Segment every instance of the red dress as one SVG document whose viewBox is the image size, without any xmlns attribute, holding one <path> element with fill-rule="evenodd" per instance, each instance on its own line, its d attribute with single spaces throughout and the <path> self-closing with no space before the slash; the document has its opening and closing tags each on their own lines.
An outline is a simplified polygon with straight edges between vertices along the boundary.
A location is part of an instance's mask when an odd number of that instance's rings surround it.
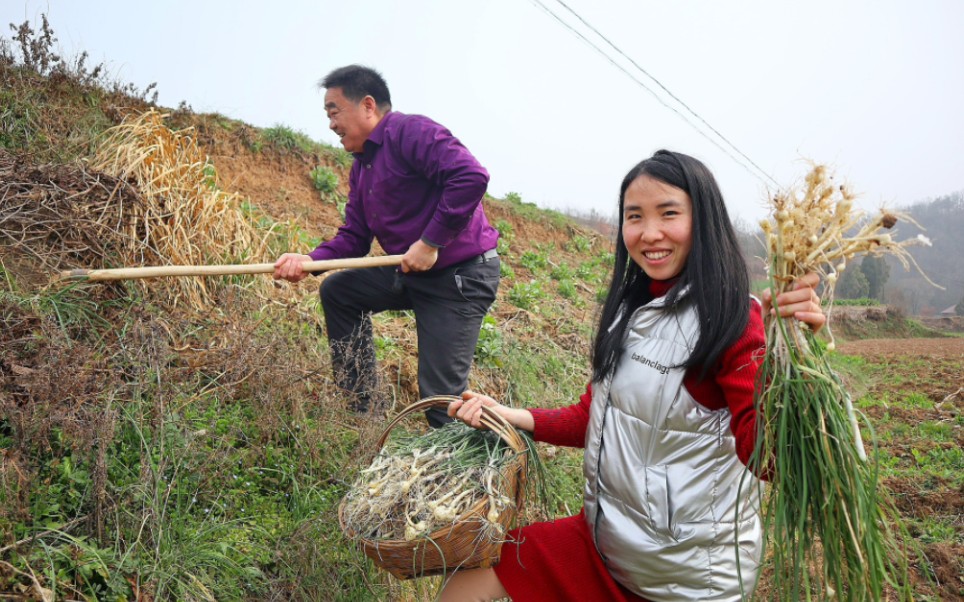
<svg viewBox="0 0 964 602">
<path fill-rule="evenodd" d="M 510 531 L 507 543 L 503 545 L 499 564 L 494 569 L 504 588 L 515 602 L 536 601 L 646 601 L 642 597 L 630 592 L 612 578 L 594 544 L 583 511 L 576 515 L 548 522 L 537 523 Z M 689 369 L 684 379 L 684 385 L 693 398 L 711 410 L 728 408 L 731 413 L 731 429 L 735 437 L 738 456 L 745 465 L 753 453 L 756 435 L 754 396 L 755 379 L 764 347 L 764 332 L 759 304 L 752 302 L 747 327 L 743 334 L 720 358 L 716 366 L 703 381 L 698 381 L 699 367 Z M 535 426 L 533 435 L 536 440 L 562 446 L 583 447 L 590 414 L 591 387 L 587 387 L 579 403 L 560 409 L 532 409 Z M 656 290 L 655 282 L 653 294 L 660 296 L 668 292 Z"/>
</svg>

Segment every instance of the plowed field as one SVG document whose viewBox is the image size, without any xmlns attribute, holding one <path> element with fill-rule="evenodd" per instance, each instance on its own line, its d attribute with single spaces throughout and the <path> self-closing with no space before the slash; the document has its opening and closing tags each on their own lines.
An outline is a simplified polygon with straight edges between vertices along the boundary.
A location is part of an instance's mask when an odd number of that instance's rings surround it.
<svg viewBox="0 0 964 602">
<path fill-rule="evenodd" d="M 964 362 L 964 338 L 919 338 L 917 339 L 869 339 L 840 343 L 837 348 L 839 352 L 850 355 L 858 355 L 870 358 L 879 357 L 916 356 L 958 360 Z"/>
<path fill-rule="evenodd" d="M 890 491 L 912 534 L 923 545 L 932 574 L 938 579 L 937 592 L 921 583 L 917 586 L 923 600 L 964 600 L 964 446 L 964 338 L 921 338 L 917 339 L 868 339 L 837 344 L 838 353 L 858 357 L 852 361 L 841 361 L 859 408 L 868 418 L 876 431 L 880 452 L 883 481 Z M 918 575 L 927 569 L 918 564 Z"/>
</svg>

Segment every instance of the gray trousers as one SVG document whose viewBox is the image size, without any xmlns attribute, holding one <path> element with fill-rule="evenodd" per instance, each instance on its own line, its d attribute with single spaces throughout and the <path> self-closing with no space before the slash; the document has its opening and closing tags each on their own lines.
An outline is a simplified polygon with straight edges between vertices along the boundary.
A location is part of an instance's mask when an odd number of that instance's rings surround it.
<svg viewBox="0 0 964 602">
<path fill-rule="evenodd" d="M 320 290 L 336 383 L 354 396 L 354 409 L 364 411 L 379 400 L 373 399 L 377 388 L 377 367 L 372 337 L 371 314 L 387 310 L 413 310 L 416 322 L 418 343 L 418 385 L 421 398 L 436 395 L 460 395 L 467 387 L 468 377 L 483 318 L 496 297 L 500 274 L 498 257 L 480 257 L 438 270 L 404 274 L 395 267 L 344 270 L 330 275 L 323 281 Z M 450 420 L 442 409 L 434 408 L 425 412 L 429 423 L 435 428 Z"/>
</svg>

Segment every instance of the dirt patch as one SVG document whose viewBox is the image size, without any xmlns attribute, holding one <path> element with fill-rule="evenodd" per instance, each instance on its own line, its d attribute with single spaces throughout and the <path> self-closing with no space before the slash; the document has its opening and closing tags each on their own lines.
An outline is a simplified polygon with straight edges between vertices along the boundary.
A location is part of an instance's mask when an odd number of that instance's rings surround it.
<svg viewBox="0 0 964 602">
<path fill-rule="evenodd" d="M 328 238 L 333 236 L 342 220 L 334 203 L 323 201 L 311 182 L 310 171 L 321 164 L 333 170 L 339 177 L 338 193 L 347 194 L 348 170 L 315 155 L 293 152 L 285 152 L 269 147 L 256 152 L 249 147 L 248 140 L 255 135 L 245 127 L 229 131 L 202 124 L 196 124 L 198 142 L 206 151 L 217 170 L 221 187 L 231 192 L 236 192 L 277 221 L 294 221 L 311 234 Z"/>
<path fill-rule="evenodd" d="M 964 338 L 917 338 L 911 339 L 891 338 L 889 339 L 870 339 L 850 341 L 838 343 L 837 350 L 841 353 L 849 355 L 857 355 L 872 358 L 892 358 L 902 356 L 923 356 L 937 358 L 964 360 Z"/>
<path fill-rule="evenodd" d="M 943 316 L 939 317 L 927 317 L 919 319 L 926 327 L 945 332 L 960 333 L 964 333 L 964 316 Z"/>
<path fill-rule="evenodd" d="M 934 451 L 947 453 L 964 446 L 964 431 L 957 422 L 964 409 L 964 338 L 887 338 L 848 341 L 837 344 L 840 353 L 864 357 L 876 364 L 886 366 L 888 377 L 872 384 L 870 393 L 875 397 L 885 399 L 902 399 L 910 387 L 916 392 L 927 396 L 934 404 L 930 407 L 875 406 L 864 410 L 874 422 L 887 418 L 899 424 L 915 425 L 926 422 L 955 425 L 951 438 L 943 441 L 923 439 L 913 434 L 895 438 L 882 444 L 887 454 L 912 465 L 917 454 L 928 454 Z M 902 516 L 911 520 L 911 536 L 920 540 L 924 535 L 917 526 L 930 518 L 951 525 L 957 534 L 952 540 L 922 545 L 927 561 L 915 563 L 912 579 L 926 589 L 920 574 L 929 573 L 937 582 L 941 600 L 964 600 L 964 546 L 960 535 L 964 530 L 964 488 L 954 478 L 923 474 L 918 477 L 890 477 L 884 482 Z"/>
</svg>

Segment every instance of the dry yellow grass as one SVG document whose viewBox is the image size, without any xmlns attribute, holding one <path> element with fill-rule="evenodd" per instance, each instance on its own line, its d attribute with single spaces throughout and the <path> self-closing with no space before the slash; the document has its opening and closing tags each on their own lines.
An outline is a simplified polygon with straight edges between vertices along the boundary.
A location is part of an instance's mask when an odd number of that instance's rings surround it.
<svg viewBox="0 0 964 602">
<path fill-rule="evenodd" d="M 135 184 L 145 201 L 142 205 L 128 207 L 135 214 L 128 219 L 127 246 L 120 250 L 120 258 L 131 267 L 143 265 L 194 265 L 262 260 L 265 245 L 240 210 L 238 196 L 219 190 L 214 167 L 192 137 L 191 129 L 173 131 L 165 125 L 165 115 L 152 109 L 144 113 L 127 118 L 119 125 L 107 131 L 90 163 L 92 168 Z M 216 289 L 226 280 L 206 280 L 199 278 L 178 278 L 142 282 L 137 285 L 150 288 L 154 295 L 160 293 L 174 305 L 187 304 L 197 309 L 211 307 Z"/>
</svg>

